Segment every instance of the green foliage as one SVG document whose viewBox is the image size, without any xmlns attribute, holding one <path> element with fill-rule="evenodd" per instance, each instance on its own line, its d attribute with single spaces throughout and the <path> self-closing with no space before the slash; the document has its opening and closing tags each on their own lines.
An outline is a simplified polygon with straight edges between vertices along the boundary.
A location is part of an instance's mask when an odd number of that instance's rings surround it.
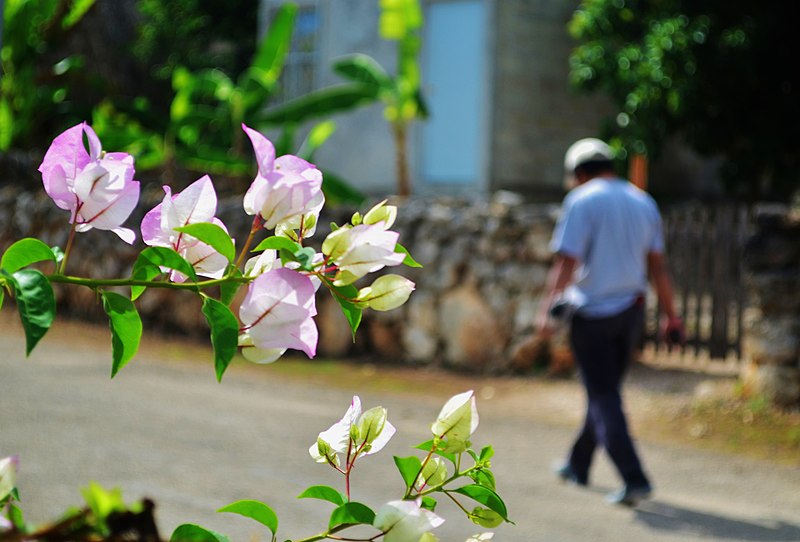
<svg viewBox="0 0 800 542">
<path fill-rule="evenodd" d="M 53 128 L 60 128 L 64 118 L 83 116 L 85 105 L 80 102 L 72 85 L 73 81 L 82 77 L 84 59 L 76 54 L 64 55 L 64 48 L 81 20 L 96 0 L 84 0 L 73 2 L 65 0 L 5 0 L 0 6 L 3 10 L 3 29 L 0 56 L 3 74 L 0 83 L 0 151 L 8 150 L 12 145 L 32 147 Z"/>
<path fill-rule="evenodd" d="M 197 281 L 197 276 L 192 265 L 173 249 L 164 247 L 148 247 L 141 251 L 134 263 L 132 270 L 131 278 L 135 281 L 151 281 L 163 273 L 162 268 L 172 269 L 185 275 L 195 282 Z M 131 299 L 135 300 L 144 292 L 146 286 L 138 284 L 131 285 Z"/>
<path fill-rule="evenodd" d="M 229 539 L 225 536 L 216 532 L 194 524 L 181 524 L 173 532 L 169 542 L 229 542 Z"/>
<path fill-rule="evenodd" d="M 235 255 L 235 248 L 233 240 L 230 236 L 223 228 L 216 224 L 210 223 L 194 223 L 174 229 L 177 231 L 185 233 L 209 245 L 226 258 L 229 262 L 233 262 Z"/>
<path fill-rule="evenodd" d="M 396 244 L 395 248 L 395 252 L 402 253 L 406 255 L 405 260 L 404 258 L 403 265 L 415 268 L 420 268 L 425 267 L 418 262 L 412 257 L 407 249 L 400 244 Z"/>
<path fill-rule="evenodd" d="M 423 24 L 422 12 L 418 0 L 380 1 L 381 11 L 379 25 L 381 38 L 397 43 L 397 72 L 393 77 L 372 57 L 360 53 L 347 55 L 334 62 L 333 70 L 349 82 L 314 91 L 306 95 L 271 108 L 256 119 L 261 123 L 299 123 L 355 108 L 380 102 L 384 104 L 384 116 L 391 125 L 395 142 L 398 190 L 398 195 L 409 195 L 411 191 L 406 152 L 408 126 L 412 121 L 427 118 L 428 110 L 422 96 L 421 83 L 421 67 L 418 59 L 421 46 L 420 32 Z"/>
<path fill-rule="evenodd" d="M 275 540 L 275 535 L 278 528 L 278 518 L 274 511 L 268 506 L 258 501 L 248 500 L 242 500 L 227 505 L 219 509 L 218 512 L 234 513 L 254 520 L 265 526 L 271 531 L 273 540 Z"/>
<path fill-rule="evenodd" d="M 785 198 L 798 186 L 796 172 L 800 155 L 794 134 L 800 115 L 797 105 L 800 86 L 795 69 L 786 64 L 784 44 L 793 42 L 793 19 L 790 4 L 759 4 L 713 0 L 584 0 L 570 22 L 569 30 L 578 43 L 570 59 L 572 82 L 580 89 L 608 94 L 618 110 L 606 126 L 606 134 L 628 152 L 656 155 L 668 136 L 677 135 L 701 154 L 725 158 L 721 172 L 733 195 Z"/>
<path fill-rule="evenodd" d="M 34 263 L 56 259 L 52 249 L 38 239 L 32 238 L 26 238 L 15 242 L 4 252 L 0 261 L 0 268 L 8 273 L 13 273 Z"/>
<path fill-rule="evenodd" d="M 509 521 L 507 509 L 505 504 L 495 491 L 485 486 L 475 484 L 464 486 L 451 492 L 456 493 L 466 496 L 487 507 L 491 510 L 499 515 L 504 521 Z"/>
<path fill-rule="evenodd" d="M 236 317 L 226 304 L 207 296 L 203 296 L 203 302 L 202 311 L 211 330 L 211 341 L 214 352 L 215 369 L 217 380 L 221 381 L 223 375 L 236 353 L 238 346 L 238 321 Z"/>
<path fill-rule="evenodd" d="M 375 519 L 375 512 L 370 508 L 362 503 L 354 502 L 348 502 L 334 509 L 331 515 L 328 528 L 331 530 L 341 526 L 362 524 L 371 525 Z"/>
<path fill-rule="evenodd" d="M 22 269 L 9 275 L 5 270 L 0 271 L 5 279 L 10 283 L 13 289 L 21 321 L 26 337 L 26 355 L 29 355 L 51 326 L 55 318 L 55 312 L 56 306 L 54 293 L 50 282 L 40 271 L 32 269 Z"/>
<path fill-rule="evenodd" d="M 112 335 L 112 369 L 111 374 L 112 378 L 131 360 L 138 350 L 142 332 L 142 323 L 135 306 L 131 300 L 119 294 L 105 291 L 102 294 L 104 310 L 109 318 L 109 322 Z"/>
<path fill-rule="evenodd" d="M 178 66 L 185 66 L 192 69 L 218 68 L 230 75 L 239 73 L 247 66 L 257 32 L 258 3 L 251 0 L 173 0 L 166 2 L 159 0 L 137 0 L 136 7 L 142 19 L 132 51 L 140 63 L 149 67 L 154 78 L 169 80 L 172 70 Z"/>
<path fill-rule="evenodd" d="M 322 500 L 330 502 L 338 506 L 344 505 L 347 501 L 347 497 L 337 490 L 328 486 L 316 485 L 308 488 L 301 493 L 297 498 L 310 498 Z"/>
<path fill-rule="evenodd" d="M 395 456 L 394 461 L 406 485 L 407 489 L 412 489 L 422 469 L 422 464 L 419 458 L 415 456 L 411 456 L 403 458 Z"/>
<path fill-rule="evenodd" d="M 356 332 L 362 320 L 363 309 L 351 301 L 358 296 L 358 290 L 354 285 L 340 286 L 329 285 L 334 296 L 334 298 L 340 306 L 351 329 L 354 342 Z"/>
</svg>

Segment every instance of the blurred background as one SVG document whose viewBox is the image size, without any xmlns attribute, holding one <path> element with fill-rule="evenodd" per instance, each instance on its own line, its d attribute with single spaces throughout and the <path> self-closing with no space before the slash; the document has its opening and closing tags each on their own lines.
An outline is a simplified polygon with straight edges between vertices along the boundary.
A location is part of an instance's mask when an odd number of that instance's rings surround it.
<svg viewBox="0 0 800 542">
<path fill-rule="evenodd" d="M 273 0 L 0 0 L 3 15 L 0 114 L 1 183 L 21 182 L 8 176 L 16 152 L 40 155 L 57 132 L 84 120 L 91 123 L 108 149 L 133 152 L 141 180 L 185 184 L 208 171 L 220 189 L 239 194 L 248 184 L 254 168 L 239 125 L 242 121 L 273 136 L 281 152 L 304 153 L 325 169 L 330 201 L 369 195 L 482 195 L 509 189 L 535 201 L 557 201 L 562 194 L 562 155 L 568 144 L 582 136 L 608 138 L 620 152 L 620 171 L 645 179 L 659 201 L 787 199 L 797 186 L 798 137 L 795 127 L 800 119 L 797 72 L 793 69 L 789 6 L 713 0 L 555 0 L 301 0 L 292 4 Z"/>
</svg>

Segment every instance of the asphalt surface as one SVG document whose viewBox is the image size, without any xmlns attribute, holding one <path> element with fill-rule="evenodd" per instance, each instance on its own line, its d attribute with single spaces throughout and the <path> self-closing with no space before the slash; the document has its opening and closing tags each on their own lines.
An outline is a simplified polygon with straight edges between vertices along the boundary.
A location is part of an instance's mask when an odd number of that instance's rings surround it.
<svg viewBox="0 0 800 542">
<path fill-rule="evenodd" d="M 385 405 L 398 432 L 385 450 L 360 462 L 354 475 L 353 498 L 376 507 L 399 496 L 402 486 L 391 457 L 413 455 L 412 446 L 429 438 L 428 428 L 448 396 L 466 389 L 475 389 L 482 420 L 473 440 L 477 447 L 491 443 L 496 451 L 494 467 L 499 489 L 516 524 L 497 527 L 495 541 L 800 541 L 800 468 L 643 440 L 638 445 L 657 489 L 652 500 L 631 509 L 606 505 L 604 495 L 619 484 L 603 453 L 599 456 L 589 489 L 560 484 L 550 472 L 554 462 L 563 455 L 578 424 L 582 403 L 580 387 L 574 380 L 555 383 L 442 376 L 432 372 L 388 370 L 367 365 L 342 370 L 322 361 L 316 371 L 286 363 L 284 367 L 234 364 L 220 385 L 216 382 L 208 350 L 175 341 L 146 340 L 137 358 L 110 381 L 110 342 L 107 330 L 58 322 L 28 360 L 24 358 L 24 339 L 7 306 L 0 314 L 0 455 L 20 455 L 19 488 L 27 518 L 38 523 L 50 520 L 69 507 L 82 504 L 79 489 L 94 480 L 108 487 L 121 487 L 128 502 L 148 496 L 156 501 L 158 522 L 164 538 L 180 523 L 198 523 L 240 541 L 270 539 L 255 522 L 214 510 L 238 499 L 259 499 L 273 507 L 280 518 L 279 540 L 314 535 L 327 520 L 332 504 L 294 498 L 311 484 L 343 485 L 333 470 L 312 461 L 306 451 L 319 433 L 341 417 L 353 394 L 360 394 L 365 407 Z M 459 542 L 482 529 L 459 517 L 456 509 L 443 502 L 438 510 L 448 521 L 436 531 L 443 542 Z M 636 409 L 647 407 L 647 393 L 639 390 L 628 406 L 636 428 Z M 635 373 L 629 387 L 637 390 Z"/>
</svg>

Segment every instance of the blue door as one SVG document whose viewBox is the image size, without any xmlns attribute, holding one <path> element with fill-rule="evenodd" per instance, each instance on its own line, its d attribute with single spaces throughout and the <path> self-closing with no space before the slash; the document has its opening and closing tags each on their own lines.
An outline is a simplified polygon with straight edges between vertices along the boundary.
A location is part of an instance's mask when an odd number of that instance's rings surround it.
<svg viewBox="0 0 800 542">
<path fill-rule="evenodd" d="M 487 68 L 489 55 L 487 34 L 489 11 L 485 0 L 449 0 L 429 3 L 427 7 L 422 57 L 423 67 L 423 82 L 431 115 L 421 126 L 418 166 L 422 189 L 427 192 L 453 193 L 482 191 L 486 188 L 488 136 L 488 108 L 490 81 Z"/>
</svg>

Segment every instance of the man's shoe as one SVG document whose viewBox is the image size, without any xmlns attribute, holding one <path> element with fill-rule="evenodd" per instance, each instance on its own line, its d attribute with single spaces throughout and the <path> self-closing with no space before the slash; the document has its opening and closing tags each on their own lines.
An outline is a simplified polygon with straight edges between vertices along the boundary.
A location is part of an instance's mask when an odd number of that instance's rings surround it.
<svg viewBox="0 0 800 542">
<path fill-rule="evenodd" d="M 585 477 L 581 477 L 574 472 L 568 463 L 565 463 L 554 468 L 554 472 L 562 481 L 579 486 L 588 486 L 588 481 Z"/>
<path fill-rule="evenodd" d="M 634 485 L 625 484 L 621 489 L 611 493 L 606 497 L 606 501 L 610 504 L 629 506 L 634 506 L 642 500 L 648 499 L 652 493 L 652 489 L 650 485 L 646 483 L 642 484 Z"/>
</svg>

